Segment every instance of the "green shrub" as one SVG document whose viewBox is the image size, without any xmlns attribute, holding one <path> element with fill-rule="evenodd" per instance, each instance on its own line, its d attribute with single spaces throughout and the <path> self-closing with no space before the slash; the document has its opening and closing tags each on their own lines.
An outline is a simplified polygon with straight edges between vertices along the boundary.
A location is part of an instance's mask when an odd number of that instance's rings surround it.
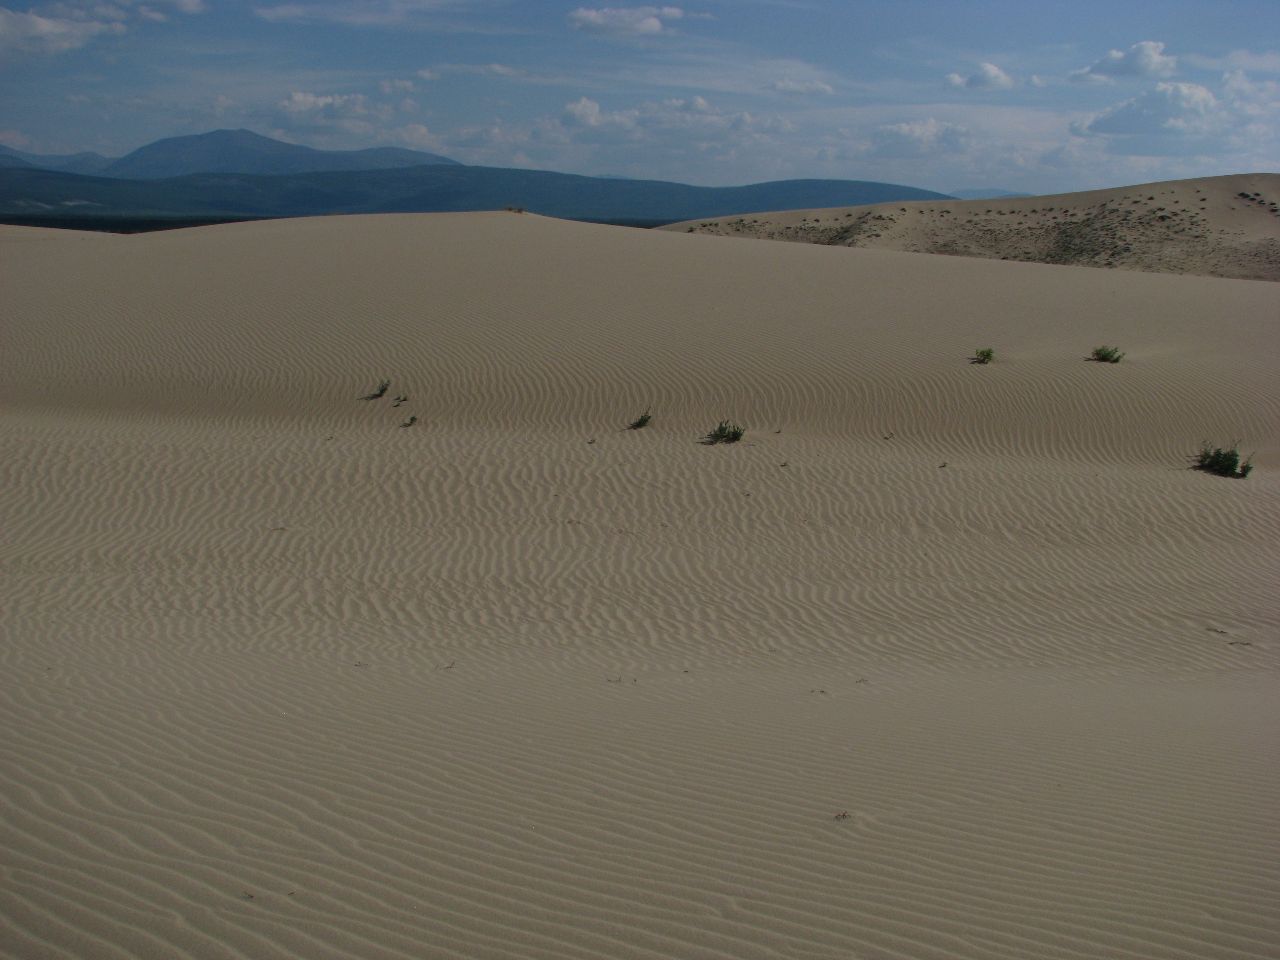
<svg viewBox="0 0 1280 960">
<path fill-rule="evenodd" d="M 1220 476 L 1243 479 L 1247 477 L 1252 469 L 1251 457 L 1241 462 L 1237 444 L 1233 444 L 1230 449 L 1212 448 L 1206 440 L 1194 459 L 1193 468 Z"/>
<path fill-rule="evenodd" d="M 1114 364 L 1119 362 L 1126 355 L 1116 347 L 1103 345 L 1093 349 L 1088 359 L 1093 361 L 1110 363 Z"/>
<path fill-rule="evenodd" d="M 651 413 L 647 410 L 628 425 L 626 429 L 631 430 L 638 430 L 647 426 L 651 419 Z"/>
<path fill-rule="evenodd" d="M 745 432 L 744 428 L 728 421 L 722 421 L 699 442 L 708 445 L 723 443 L 733 443 L 739 441 Z"/>
<path fill-rule="evenodd" d="M 977 349 L 974 354 L 969 361 L 974 364 L 988 364 L 994 359 L 994 349 L 988 348 Z"/>
</svg>

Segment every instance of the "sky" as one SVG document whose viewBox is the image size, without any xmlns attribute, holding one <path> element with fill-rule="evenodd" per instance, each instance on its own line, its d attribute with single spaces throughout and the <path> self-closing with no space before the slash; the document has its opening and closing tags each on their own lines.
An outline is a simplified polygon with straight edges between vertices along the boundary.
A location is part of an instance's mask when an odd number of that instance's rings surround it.
<svg viewBox="0 0 1280 960">
<path fill-rule="evenodd" d="M 116 157 L 159 138 L 240 127 L 283 140 L 331 150 L 397 145 L 441 154 L 464 163 L 667 180 L 715 186 L 794 178 L 872 179 L 939 190 L 996 188 L 1033 193 L 1063 192 L 1178 178 L 1280 169 L 1280 0 L 1072 0 L 843 0 L 680 0 L 679 5 L 615 5 L 537 0 L 58 0 L 0 2 L 0 144 L 37 153 L 97 152 Z"/>
</svg>

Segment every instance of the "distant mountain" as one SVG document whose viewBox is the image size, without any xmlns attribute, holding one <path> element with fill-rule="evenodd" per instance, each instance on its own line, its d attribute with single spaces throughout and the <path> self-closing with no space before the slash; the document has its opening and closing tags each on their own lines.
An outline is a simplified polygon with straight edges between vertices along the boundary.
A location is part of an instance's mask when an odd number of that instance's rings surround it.
<svg viewBox="0 0 1280 960">
<path fill-rule="evenodd" d="M 154 142 L 114 161 L 98 172 L 104 176 L 131 179 L 159 179 L 206 173 L 234 173 L 264 175 L 281 175 L 317 172 L 404 168 L 432 164 L 455 165 L 456 161 L 435 154 L 393 147 L 386 147 L 347 151 L 328 151 L 282 142 L 242 129 L 238 130 L 219 130 L 197 135 L 168 138 Z"/>
<path fill-rule="evenodd" d="M 964 200 L 987 199 L 1014 198 L 1031 196 L 1031 194 L 1009 191 L 999 188 L 970 188 L 952 191 L 951 196 Z"/>
<path fill-rule="evenodd" d="M 68 155 L 43 155 L 24 152 L 0 145 L 0 166 L 30 166 L 45 169 L 89 175 L 100 173 L 113 162 L 112 158 L 108 158 L 94 152 L 84 152 Z"/>
<path fill-rule="evenodd" d="M 943 195 L 906 186 L 863 181 L 817 180 L 780 181 L 736 187 L 712 188 L 660 181 L 602 179 L 553 172 L 435 164 L 397 169 L 305 173 L 282 176 L 206 173 L 166 179 L 124 179 L 81 176 L 21 167 L 0 169 L 0 213 L 12 216 L 86 214 L 113 217 L 281 217 L 329 214 L 489 210 L 513 206 L 564 219 L 661 222 L 785 209 L 859 205 L 904 200 L 948 199 Z"/>
</svg>

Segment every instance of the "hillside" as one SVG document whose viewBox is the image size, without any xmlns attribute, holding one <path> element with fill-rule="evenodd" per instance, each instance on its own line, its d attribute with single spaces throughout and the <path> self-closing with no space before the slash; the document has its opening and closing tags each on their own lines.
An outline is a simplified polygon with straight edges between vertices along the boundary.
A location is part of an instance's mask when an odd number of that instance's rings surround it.
<svg viewBox="0 0 1280 960">
<path fill-rule="evenodd" d="M 282 217 L 381 212 L 446 212 L 519 207 L 546 215 L 570 219 L 668 221 L 788 207 L 944 198 L 940 195 L 906 186 L 860 181 L 801 180 L 772 182 L 738 187 L 710 188 L 669 182 L 594 178 L 553 172 L 438 164 L 396 169 L 309 173 L 281 176 L 206 174 L 155 180 L 88 177 L 28 168 L 0 169 L 0 215 L 20 216 L 95 215 L 106 217 Z"/>
<path fill-rule="evenodd" d="M 668 225 L 665 230 L 914 252 L 1248 279 L 1280 280 L 1280 174 L 1244 174 L 1048 196 L 928 203 L 884 204 L 838 209 L 804 209 Z"/>
<path fill-rule="evenodd" d="M 0 144 L 0 166 L 25 166 L 57 171 L 87 175 L 96 175 L 102 173 L 114 160 L 92 152 L 61 155 L 37 154 L 13 149 Z"/>
</svg>

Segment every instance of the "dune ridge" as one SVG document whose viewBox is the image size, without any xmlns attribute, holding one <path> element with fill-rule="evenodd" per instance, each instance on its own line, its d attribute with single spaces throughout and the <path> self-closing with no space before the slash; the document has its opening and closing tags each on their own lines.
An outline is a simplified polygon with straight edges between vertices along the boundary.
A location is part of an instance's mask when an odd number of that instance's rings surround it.
<svg viewBox="0 0 1280 960">
<path fill-rule="evenodd" d="M 510 213 L 278 220 L 119 238 L 0 227 L 3 583 L 0 700 L 4 950 L 17 957 L 489 957 L 1266 958 L 1280 937 L 1277 730 L 1280 406 L 1274 284 L 708 238 L 576 224 Z M 1257 466 L 1245 482 L 1187 470 L 1199 441 L 1240 442 Z M 725 417 L 748 427 L 742 443 L 706 448 L 696 440 Z M 1084 361 L 1102 341 L 1127 351 L 1118 366 Z M 991 344 L 994 364 L 966 362 Z M 361 401 L 385 377 L 387 397 Z M 624 429 L 646 407 L 650 426 Z"/>
<path fill-rule="evenodd" d="M 1245 279 L 1280 280 L 1280 174 L 1240 174 L 1055 195 L 942 202 L 888 203 L 855 207 L 785 211 L 682 222 L 661 228 L 682 232 L 780 240 L 827 245 Z"/>
</svg>

